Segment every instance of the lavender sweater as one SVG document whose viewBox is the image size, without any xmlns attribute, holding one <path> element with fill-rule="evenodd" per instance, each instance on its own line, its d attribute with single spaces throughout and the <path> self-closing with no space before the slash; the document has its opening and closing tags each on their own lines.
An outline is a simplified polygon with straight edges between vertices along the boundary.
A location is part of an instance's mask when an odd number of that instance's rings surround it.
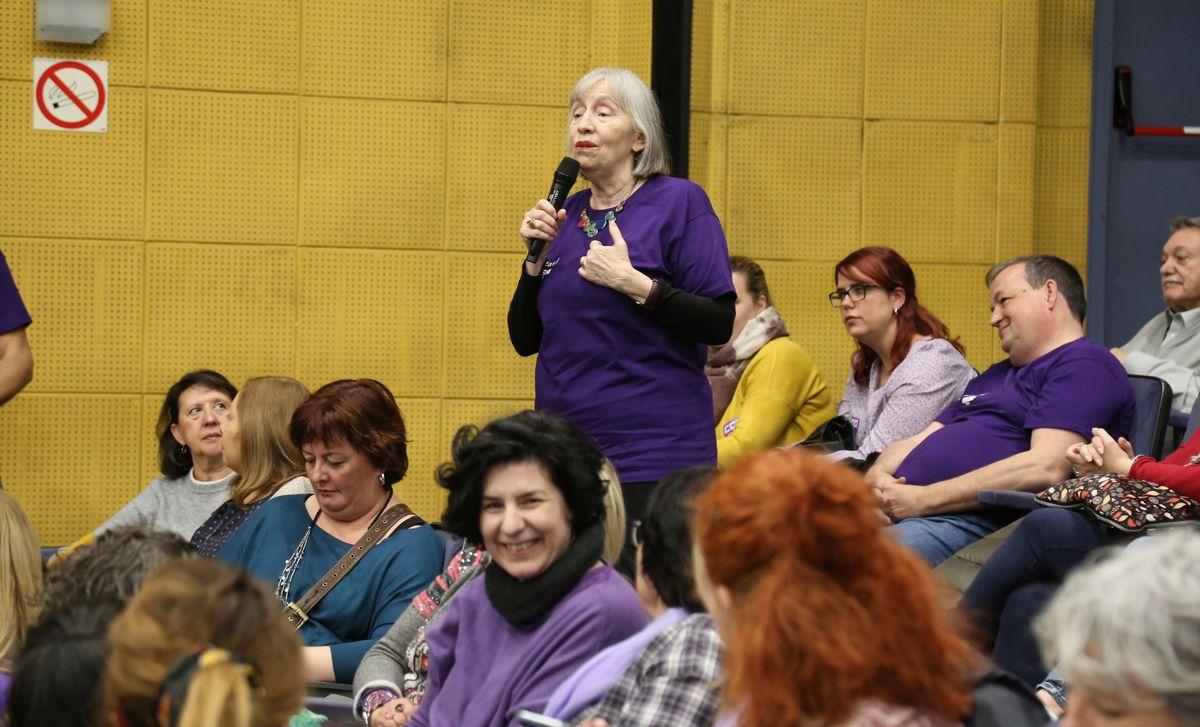
<svg viewBox="0 0 1200 727">
<path fill-rule="evenodd" d="M 649 621 L 630 585 L 608 565 L 588 571 L 574 588 L 534 627 L 525 631 L 510 624 L 492 606 L 486 594 L 484 578 L 472 580 L 451 602 L 445 616 L 426 629 L 430 655 L 428 688 L 419 708 L 408 727 L 467 725 L 474 727 L 517 726 L 516 715 L 520 710 L 543 712 L 554 689 L 597 652 L 638 632 Z"/>
</svg>

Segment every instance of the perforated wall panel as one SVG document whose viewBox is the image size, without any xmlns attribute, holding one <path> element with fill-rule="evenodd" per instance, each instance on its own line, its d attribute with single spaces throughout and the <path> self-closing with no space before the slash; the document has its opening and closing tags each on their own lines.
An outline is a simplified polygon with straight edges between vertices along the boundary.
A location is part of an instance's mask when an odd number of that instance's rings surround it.
<svg viewBox="0 0 1200 727">
<path fill-rule="evenodd" d="M 996 261 L 1032 253 L 1034 244 L 1033 227 L 1035 154 L 1036 132 L 1034 125 L 1022 124 L 1001 124 L 999 128 L 999 141 L 997 199 L 997 240 Z"/>
<path fill-rule="evenodd" d="M 552 175 L 564 154 L 568 114 L 565 94 L 556 107 L 544 109 L 510 106 L 450 105 L 448 169 L 454 171 L 456 192 L 448 201 L 448 249 L 502 252 L 519 257 L 523 245 L 517 232 L 526 211 L 549 190 Z"/>
<path fill-rule="evenodd" d="M 111 3 L 111 24 L 115 30 L 104 35 L 92 45 L 53 43 L 35 40 L 35 0 L 6 0 L 0 4 L 0 71 L 0 78 L 30 81 L 32 74 L 32 58 L 39 57 L 98 60 L 109 62 L 109 84 L 138 86 L 145 84 L 146 41 L 146 0 L 123 0 Z"/>
<path fill-rule="evenodd" d="M 303 101 L 301 201 L 301 242 L 308 245 L 393 247 L 442 249 L 444 239 L 443 222 L 446 165 L 445 104 L 310 98 Z"/>
<path fill-rule="evenodd" d="M 840 401 L 844 388 L 844 381 L 849 372 L 849 358 L 854 348 L 853 341 L 846 333 L 837 310 L 830 306 L 826 296 L 834 288 L 833 271 L 836 259 L 825 261 L 787 262 L 766 261 L 763 266 L 775 304 L 785 321 L 792 338 L 809 352 L 826 382 L 835 401 Z"/>
<path fill-rule="evenodd" d="M 728 112 L 729 37 L 729 0 L 694 0 L 693 5 L 692 46 L 692 65 L 690 71 L 690 110 L 697 112 Z"/>
<path fill-rule="evenodd" d="M 121 239 L 137 239 L 143 234 L 145 136 L 144 90 L 112 87 L 109 96 L 109 130 L 106 134 L 32 131 L 31 82 L 0 82 L 0 153 L 4 178 L 0 188 L 0 235 Z"/>
<path fill-rule="evenodd" d="M 725 228 L 727 236 L 744 254 L 773 259 L 836 259 L 858 246 L 859 206 L 861 191 L 861 122 L 855 120 L 736 116 L 730 118 L 729 145 L 729 194 Z"/>
<path fill-rule="evenodd" d="M 1037 252 L 1057 255 L 1077 266 L 1086 264 L 1087 211 L 1089 148 L 1089 129 L 1046 129 L 1038 128 L 1036 140 L 1036 158 L 1034 227 Z"/>
<path fill-rule="evenodd" d="M 146 484 L 138 478 L 141 429 L 138 396 L 27 393 L 18 397 L 0 409 L 0 477 L 31 517 L 43 544 L 68 544 L 108 518 Z"/>
<path fill-rule="evenodd" d="M 997 118 L 1000 71 L 1001 0 L 931 0 L 915 3 L 908 0 L 870 0 L 867 9 L 865 88 L 865 114 L 867 118 L 987 121 Z"/>
<path fill-rule="evenodd" d="M 150 106 L 148 174 L 148 233 L 151 240 L 276 243 L 295 243 L 297 223 L 298 101 L 296 97 L 150 91 Z"/>
<path fill-rule="evenodd" d="M 966 350 L 966 358 L 971 365 L 981 372 L 993 363 L 992 344 L 995 334 L 989 323 L 990 317 L 988 291 L 983 278 L 990 265 L 958 265 L 918 264 L 913 266 L 917 282 L 918 298 L 949 327 L 951 334 L 958 337 Z"/>
<path fill-rule="evenodd" d="M 398 399 L 398 404 L 405 422 L 408 439 L 409 470 L 406 476 L 393 488 L 396 495 L 419 515 L 429 521 L 438 520 L 444 506 L 445 496 L 441 488 L 436 485 L 433 474 L 435 469 L 442 461 L 444 449 L 441 422 L 441 401 L 436 399 Z"/>
<path fill-rule="evenodd" d="M 1038 68 L 1039 0 L 1003 0 L 1000 108 L 1000 117 L 1003 121 L 1033 123 L 1037 118 L 1038 87 L 1039 83 Z"/>
<path fill-rule="evenodd" d="M 885 244 L 902 249 L 909 262 L 992 262 L 995 254 L 996 205 L 996 127 L 991 125 L 896 122 L 870 122 L 866 127 L 864 172 L 866 183 L 863 208 L 863 241 L 867 244 Z"/>
<path fill-rule="evenodd" d="M 704 188 L 719 218 L 725 220 L 726 216 L 729 181 L 728 167 L 729 117 L 723 114 L 692 113 L 689 136 L 689 177 Z"/>
<path fill-rule="evenodd" d="M 590 66 L 613 66 L 627 68 L 632 71 L 648 84 L 651 82 L 651 60 L 653 31 L 653 4 L 644 0 L 589 0 L 591 15 L 589 25 L 591 39 Z"/>
<path fill-rule="evenodd" d="M 111 393 L 139 393 L 141 380 L 143 287 L 143 243 L 80 241 L 16 238 L 2 243 L 4 252 L 34 323 L 27 332 L 35 357 L 35 378 L 26 391 L 57 391 Z"/>
<path fill-rule="evenodd" d="M 471 424 L 481 428 L 494 419 L 510 415 L 533 407 L 532 399 L 501 399 L 480 400 L 446 399 L 442 405 L 442 422 L 443 426 L 441 439 L 444 449 L 444 458 L 449 459 L 450 446 L 457 431 L 464 425 Z"/>
<path fill-rule="evenodd" d="M 158 460 L 158 442 L 155 431 L 158 417 L 166 392 L 166 386 L 159 394 L 145 394 L 140 397 L 140 436 L 139 440 L 140 454 L 140 475 L 136 480 L 144 484 L 161 475 Z M 240 388 L 244 381 L 233 382 L 236 387 Z"/>
<path fill-rule="evenodd" d="M 757 2 L 753 0 L 732 0 L 730 71 L 731 113 L 795 115 L 860 118 L 862 111 L 863 63 L 862 38 L 867 0 L 803 0 L 795 2 Z"/>
<path fill-rule="evenodd" d="M 587 71 L 589 6 L 584 3 L 564 3 L 553 0 L 532 0 L 522 3 L 484 3 L 450 0 L 449 97 L 450 101 L 535 105 L 563 108 L 568 94 L 576 80 Z"/>
<path fill-rule="evenodd" d="M 203 0 L 153 0 L 152 21 L 149 25 L 149 85 L 187 88 L 272 93 L 296 93 L 299 87 L 299 33 L 301 10 L 301 0 Z"/>
<path fill-rule="evenodd" d="M 398 251 L 356 251 L 301 248 L 300 253 L 298 340 L 299 378 L 313 389 L 333 379 L 367 377 L 383 380 L 397 396 L 412 397 L 441 396 L 442 307 L 443 273 L 441 262 L 422 252 Z"/>
<path fill-rule="evenodd" d="M 447 0 L 434 0 L 419 2 L 379 2 L 375 0 L 306 0 L 303 4 L 303 93 L 344 97 L 425 100 L 444 100 L 446 96 Z"/>
<path fill-rule="evenodd" d="M 285 374 L 295 370 L 296 250 L 292 248 L 149 243 L 146 250 L 146 294 L 148 302 L 145 327 L 146 367 L 144 392 L 164 392 L 182 373 L 199 368 L 213 368 L 240 386 L 249 376 Z"/>
<path fill-rule="evenodd" d="M 1089 127 L 1091 110 L 1091 54 L 1093 30 L 1093 0 L 1044 0 L 1040 5 L 1040 23 L 1038 65 L 1038 124 L 1052 127 Z"/>
<path fill-rule="evenodd" d="M 508 337 L 506 318 L 508 306 L 520 272 L 521 255 L 448 254 L 445 321 L 444 389 L 455 397 L 525 399 L 532 399 L 535 357 L 523 358 L 517 356 Z"/>
</svg>

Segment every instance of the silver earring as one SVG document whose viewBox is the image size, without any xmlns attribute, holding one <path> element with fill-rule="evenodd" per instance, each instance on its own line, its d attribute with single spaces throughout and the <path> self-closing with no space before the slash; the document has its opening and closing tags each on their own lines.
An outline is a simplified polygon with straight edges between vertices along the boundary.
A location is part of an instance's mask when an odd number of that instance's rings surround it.
<svg viewBox="0 0 1200 727">
<path fill-rule="evenodd" d="M 385 475 L 382 471 L 379 475 L 378 479 L 381 487 L 386 487 L 387 485 Z"/>
</svg>

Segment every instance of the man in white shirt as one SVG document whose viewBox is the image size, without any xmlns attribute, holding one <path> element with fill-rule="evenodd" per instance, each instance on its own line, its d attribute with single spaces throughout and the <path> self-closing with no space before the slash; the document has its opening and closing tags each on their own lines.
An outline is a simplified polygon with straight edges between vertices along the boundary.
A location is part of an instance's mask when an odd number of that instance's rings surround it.
<svg viewBox="0 0 1200 727">
<path fill-rule="evenodd" d="M 1130 341 L 1111 351 L 1121 361 L 1128 373 L 1155 376 L 1168 382 L 1174 394 L 1173 409 L 1189 412 L 1200 393 L 1200 217 L 1179 217 L 1172 221 L 1170 228 L 1172 233 L 1163 248 L 1160 272 L 1163 295 L 1167 310 L 1151 319 Z"/>
</svg>

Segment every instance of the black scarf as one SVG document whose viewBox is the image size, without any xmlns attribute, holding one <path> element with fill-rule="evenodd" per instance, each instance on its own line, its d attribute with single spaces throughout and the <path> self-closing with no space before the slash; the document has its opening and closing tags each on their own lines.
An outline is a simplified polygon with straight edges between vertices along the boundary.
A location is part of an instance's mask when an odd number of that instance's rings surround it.
<svg viewBox="0 0 1200 727">
<path fill-rule="evenodd" d="M 527 581 L 518 580 L 503 570 L 495 560 L 484 572 L 485 590 L 491 604 L 506 620 L 519 628 L 529 628 L 547 613 L 574 588 L 584 575 L 601 557 L 605 537 L 603 522 L 598 522 L 575 538 L 564 554 L 543 573 Z"/>
</svg>

